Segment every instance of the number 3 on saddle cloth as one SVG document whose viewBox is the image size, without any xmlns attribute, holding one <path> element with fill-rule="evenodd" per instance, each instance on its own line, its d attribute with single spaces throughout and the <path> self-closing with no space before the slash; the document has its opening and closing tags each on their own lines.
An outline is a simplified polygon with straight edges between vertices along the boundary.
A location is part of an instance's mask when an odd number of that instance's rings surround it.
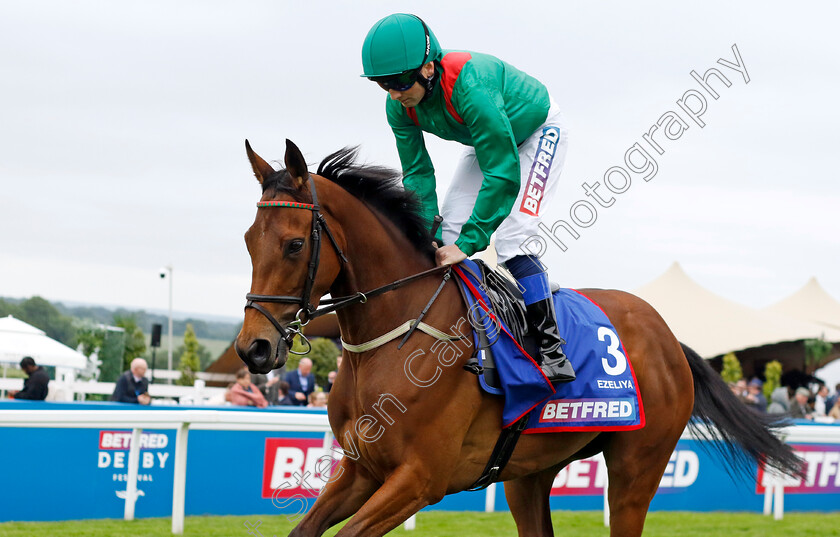
<svg viewBox="0 0 840 537">
<path fill-rule="evenodd" d="M 639 429 L 645 425 L 644 411 L 632 366 L 612 324 L 598 305 L 586 296 L 572 289 L 561 289 L 553 293 L 560 334 L 569 342 L 563 348 L 577 375 L 576 381 L 552 386 L 528 352 L 514 337 L 502 319 L 494 313 L 484 284 L 478 277 L 483 273 L 475 262 L 467 260 L 454 268 L 468 307 L 470 324 L 473 328 L 479 363 L 483 367 L 491 365 L 492 360 L 498 380 L 487 378 L 492 370 L 487 369 L 478 376 L 482 387 L 488 393 L 504 395 L 503 428 L 509 427 L 529 413 L 525 434 L 571 431 L 611 431 Z M 492 357 L 482 348 L 488 346 Z"/>
</svg>

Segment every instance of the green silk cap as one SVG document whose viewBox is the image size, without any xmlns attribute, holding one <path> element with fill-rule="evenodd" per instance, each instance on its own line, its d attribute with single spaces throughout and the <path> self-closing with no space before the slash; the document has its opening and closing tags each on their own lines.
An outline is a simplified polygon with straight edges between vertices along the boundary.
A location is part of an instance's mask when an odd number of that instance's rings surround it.
<svg viewBox="0 0 840 537">
<path fill-rule="evenodd" d="M 379 77 L 395 75 L 413 69 L 417 69 L 429 61 L 440 60 L 441 49 L 436 37 L 419 17 L 409 14 L 392 14 L 375 23 L 366 36 L 362 49 L 363 77 Z"/>
</svg>

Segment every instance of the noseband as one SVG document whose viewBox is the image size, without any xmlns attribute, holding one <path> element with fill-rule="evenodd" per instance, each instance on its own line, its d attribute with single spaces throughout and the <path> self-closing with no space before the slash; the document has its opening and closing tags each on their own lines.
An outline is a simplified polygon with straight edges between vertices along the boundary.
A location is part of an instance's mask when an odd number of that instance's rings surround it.
<svg viewBox="0 0 840 537">
<path fill-rule="evenodd" d="M 320 212 L 315 184 L 310 174 L 309 183 L 312 199 L 312 204 L 289 201 L 261 201 L 257 203 L 257 208 L 273 208 L 286 207 L 312 211 L 311 240 L 312 246 L 307 275 L 302 296 L 266 295 L 247 293 L 245 309 L 255 309 L 268 319 L 276 329 L 292 354 L 307 354 L 311 349 L 308 339 L 302 334 L 302 328 L 313 319 L 323 315 L 354 304 L 365 303 L 370 298 L 398 288 L 405 284 L 435 273 L 449 270 L 449 266 L 439 266 L 390 283 L 366 292 L 358 292 L 352 295 L 324 300 L 320 301 L 321 308 L 311 305 L 310 299 L 320 261 L 321 231 L 323 230 L 332 244 L 343 266 L 349 263 L 330 230 L 324 217 Z M 260 303 L 298 304 L 299 308 L 294 320 L 285 327 Z M 305 352 L 292 352 L 292 345 L 295 336 L 300 336 L 302 342 L 306 342 L 307 348 Z"/>
</svg>

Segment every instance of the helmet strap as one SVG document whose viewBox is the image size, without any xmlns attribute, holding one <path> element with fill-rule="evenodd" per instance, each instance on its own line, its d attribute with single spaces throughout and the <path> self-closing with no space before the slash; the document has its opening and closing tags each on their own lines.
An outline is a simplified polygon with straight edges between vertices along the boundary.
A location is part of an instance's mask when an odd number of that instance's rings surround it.
<svg viewBox="0 0 840 537">
<path fill-rule="evenodd" d="M 421 100 L 421 102 L 425 101 L 431 95 L 439 77 L 437 69 L 437 64 L 435 64 L 435 70 L 432 76 L 428 78 L 424 77 L 418 71 L 417 80 L 424 88 L 425 92 L 424 96 Z"/>
</svg>

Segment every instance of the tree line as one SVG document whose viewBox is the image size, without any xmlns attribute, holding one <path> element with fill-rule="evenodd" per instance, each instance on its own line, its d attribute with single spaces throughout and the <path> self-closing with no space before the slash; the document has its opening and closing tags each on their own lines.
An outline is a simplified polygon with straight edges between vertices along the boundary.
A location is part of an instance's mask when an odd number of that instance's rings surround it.
<svg viewBox="0 0 840 537">
<path fill-rule="evenodd" d="M 132 317 L 145 333 L 150 333 L 152 324 L 162 324 L 164 334 L 168 328 L 168 316 L 139 310 L 131 310 L 124 308 L 110 309 L 100 306 L 68 306 L 60 302 L 51 302 L 37 296 L 25 299 L 0 298 L 0 316 L 13 315 L 19 319 L 39 327 L 51 337 L 69 345 L 74 334 L 72 325 L 74 319 L 113 326 L 116 319 Z M 187 324 L 191 324 L 196 337 L 200 338 L 232 341 L 241 328 L 241 323 L 213 321 L 191 318 L 173 320 L 173 336 L 183 338 Z"/>
<path fill-rule="evenodd" d="M 121 308 L 115 311 L 100 307 L 82 307 L 70 308 L 60 303 L 52 303 L 40 297 L 36 296 L 27 299 L 19 300 L 0 298 L 0 317 L 12 316 L 44 331 L 46 335 L 89 356 L 96 351 L 101 362 L 98 379 L 105 382 L 114 381 L 136 357 L 148 357 L 152 354 L 145 344 L 153 322 L 167 326 L 168 318 L 142 311 L 132 311 Z M 198 337 L 232 340 L 240 328 L 235 324 L 188 319 L 173 323 L 173 336 L 182 342 L 173 351 L 173 366 L 183 372 L 181 382 L 191 386 L 195 371 L 203 370 L 215 359 L 205 347 L 198 342 Z M 166 367 L 163 362 L 157 361 L 156 368 Z M 165 357 L 165 352 L 158 351 L 158 358 Z"/>
</svg>

